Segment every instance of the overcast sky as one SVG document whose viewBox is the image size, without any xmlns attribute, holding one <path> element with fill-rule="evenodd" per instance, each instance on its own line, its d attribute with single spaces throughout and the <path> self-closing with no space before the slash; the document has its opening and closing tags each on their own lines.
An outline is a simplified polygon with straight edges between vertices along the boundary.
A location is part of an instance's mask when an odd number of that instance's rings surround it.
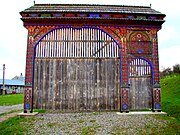
<svg viewBox="0 0 180 135">
<path fill-rule="evenodd" d="M 33 5 L 33 0 L 3 0 L 1 2 L 0 13 L 1 11 L 0 32 L 0 80 L 2 77 L 3 69 L 3 64 L 6 64 L 6 69 L 5 78 L 10 79 L 17 75 L 21 73 L 25 74 L 25 61 L 26 57 L 27 37 L 27 30 L 23 27 L 23 23 L 20 19 L 20 15 L 19 12 Z M 36 0 L 36 3 L 53 3 L 64 4 L 62 3 L 71 4 L 102 4 L 125 5 L 135 5 L 148 6 L 152 3 L 152 8 L 166 15 L 166 19 L 165 17 L 166 22 L 162 25 L 162 29 L 158 32 L 159 46 L 160 70 L 163 67 L 168 68 L 166 67 L 171 67 L 176 64 L 180 64 L 180 41 L 179 43 L 180 35 L 180 19 L 179 0 L 121 0 L 81 0 L 83 1 L 77 0 Z"/>
</svg>

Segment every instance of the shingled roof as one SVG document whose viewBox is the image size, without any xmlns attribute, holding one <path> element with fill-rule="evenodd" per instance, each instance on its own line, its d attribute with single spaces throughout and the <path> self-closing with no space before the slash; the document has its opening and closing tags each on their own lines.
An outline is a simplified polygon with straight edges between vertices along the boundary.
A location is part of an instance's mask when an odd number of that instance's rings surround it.
<svg viewBox="0 0 180 135">
<path fill-rule="evenodd" d="M 155 10 L 150 7 L 146 6 L 136 6 L 114 5 L 106 5 L 84 4 L 36 4 L 26 9 L 20 13 L 22 17 L 23 18 L 21 18 L 24 23 L 24 26 L 29 25 L 60 25 L 58 24 L 65 25 L 73 25 L 81 23 L 83 25 L 112 25 L 116 26 L 125 25 L 138 25 L 143 26 L 141 25 L 152 26 L 161 26 L 164 22 L 163 18 L 166 16 L 160 12 Z"/>
<path fill-rule="evenodd" d="M 105 13 L 125 13 L 146 14 L 163 15 L 161 12 L 155 10 L 150 7 L 146 6 L 134 6 L 116 5 L 99 5 L 81 4 L 36 4 L 30 7 L 31 8 L 26 9 L 23 11 L 21 12 L 27 13 L 32 12 L 36 13 L 34 12 L 89 12 L 94 13 L 92 12 Z"/>
</svg>

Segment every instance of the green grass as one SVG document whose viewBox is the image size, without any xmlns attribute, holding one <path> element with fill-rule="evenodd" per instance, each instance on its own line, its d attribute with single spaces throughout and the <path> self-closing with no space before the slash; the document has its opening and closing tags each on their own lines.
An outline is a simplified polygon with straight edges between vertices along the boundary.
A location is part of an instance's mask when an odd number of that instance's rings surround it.
<svg viewBox="0 0 180 135">
<path fill-rule="evenodd" d="M 165 111 L 165 112 L 179 120 L 180 120 L 180 74 L 174 74 L 170 75 L 167 76 L 163 77 L 162 76 L 161 82 L 162 98 L 162 110 Z"/>
<path fill-rule="evenodd" d="M 82 130 L 81 135 L 95 135 L 96 133 L 95 129 L 92 127 L 86 127 L 82 128 Z"/>
<path fill-rule="evenodd" d="M 35 109 L 34 112 L 43 113 L 44 113 L 48 110 L 39 109 Z"/>
<path fill-rule="evenodd" d="M 178 119 L 170 116 L 162 115 L 158 115 L 156 116 L 155 117 L 155 118 L 160 119 L 166 120 L 168 124 L 168 127 L 165 128 L 165 127 L 160 128 L 163 130 L 156 132 L 160 135 L 179 135 L 180 133 L 180 129 L 179 131 L 180 127 L 180 124 Z"/>
<path fill-rule="evenodd" d="M 47 127 L 51 128 L 57 125 L 57 123 L 49 123 L 48 122 Z"/>
<path fill-rule="evenodd" d="M 24 94 L 12 94 L 10 95 L 0 95 L 0 106 L 11 105 L 22 104 L 24 100 Z"/>
<path fill-rule="evenodd" d="M 0 123 L 0 135 L 12 135 L 16 134 L 21 135 L 22 133 L 22 135 L 27 133 L 29 128 L 30 128 L 35 119 L 32 117 L 14 117 L 12 118 L 11 118 L 7 120 Z"/>
<path fill-rule="evenodd" d="M 173 74 L 171 75 L 165 76 L 161 78 L 161 86 L 162 104 L 162 111 L 166 112 L 169 115 L 167 116 L 159 116 L 156 118 L 167 120 L 168 122 L 168 128 L 163 130 L 165 133 L 170 135 L 173 134 L 180 134 L 180 100 L 180 74 Z"/>
</svg>

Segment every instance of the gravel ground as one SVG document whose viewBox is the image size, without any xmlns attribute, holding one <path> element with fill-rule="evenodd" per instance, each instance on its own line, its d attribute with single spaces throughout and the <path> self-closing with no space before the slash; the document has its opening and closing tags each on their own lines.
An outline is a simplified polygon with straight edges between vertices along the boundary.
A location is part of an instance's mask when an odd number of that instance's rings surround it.
<svg viewBox="0 0 180 135">
<path fill-rule="evenodd" d="M 37 117 L 36 121 L 31 125 L 31 129 L 28 133 L 28 134 L 33 134 L 40 135 L 38 134 L 49 135 L 95 135 L 93 134 L 102 135 L 107 135 L 126 134 L 130 135 L 139 134 L 152 134 L 155 132 L 161 131 L 164 127 L 165 129 L 167 125 L 166 121 L 158 119 L 153 115 L 119 115 L 115 112 L 95 112 L 93 113 L 53 113 L 39 114 Z"/>
</svg>

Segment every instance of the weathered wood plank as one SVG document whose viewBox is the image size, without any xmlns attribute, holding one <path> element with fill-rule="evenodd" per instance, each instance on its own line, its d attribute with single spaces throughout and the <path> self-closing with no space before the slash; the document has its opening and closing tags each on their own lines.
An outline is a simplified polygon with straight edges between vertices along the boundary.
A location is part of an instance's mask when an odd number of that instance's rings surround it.
<svg viewBox="0 0 180 135">
<path fill-rule="evenodd" d="M 33 82 L 34 86 L 33 97 L 33 107 L 36 108 L 37 108 L 37 103 L 38 105 L 37 100 L 37 91 L 38 85 L 37 81 L 38 71 L 37 72 L 38 68 L 37 70 L 38 61 L 39 60 L 35 61 L 34 74 L 34 84 Z"/>
<path fill-rule="evenodd" d="M 49 63 L 49 77 L 48 75 L 49 79 L 49 83 L 48 81 L 49 85 L 48 92 L 48 109 L 52 109 L 52 105 L 53 95 L 52 97 L 53 93 L 52 88 L 53 79 L 52 81 L 53 76 L 52 75 L 53 69 L 52 60 L 50 60 Z"/>
<path fill-rule="evenodd" d="M 42 88 L 43 92 L 42 101 L 42 109 L 45 109 L 46 107 L 46 100 L 45 96 L 47 91 L 46 90 L 46 85 L 45 87 L 46 81 L 45 82 L 46 77 L 46 73 L 47 73 L 46 69 L 47 68 L 42 68 L 43 73 L 42 74 L 42 84 L 43 84 Z M 43 67 L 47 66 L 46 65 L 46 61 L 44 60 L 42 60 L 42 63 Z"/>
<path fill-rule="evenodd" d="M 53 109 L 68 110 L 75 111 L 98 110 L 118 110 L 118 98 L 117 93 L 118 95 L 119 75 L 119 66 L 115 60 L 113 59 L 83 59 L 85 60 L 79 59 L 47 59 L 49 60 L 43 59 L 36 59 L 35 62 L 34 89 L 34 96 L 36 97 L 34 101 L 36 108 Z"/>
<path fill-rule="evenodd" d="M 130 80 L 131 86 L 130 101 L 131 105 L 130 103 L 131 110 L 136 110 L 147 109 L 151 109 L 152 107 L 152 90 L 151 85 L 150 81 L 151 83 L 151 79 L 150 77 L 148 78 L 131 78 Z"/>
<path fill-rule="evenodd" d="M 37 107 L 41 109 L 42 109 L 42 101 L 41 103 L 42 97 L 42 87 L 41 80 L 41 76 L 42 70 L 41 72 L 42 67 L 41 63 L 42 65 L 41 61 L 42 63 L 42 60 L 39 60 L 38 63 L 39 64 L 38 69 L 38 74 L 37 79 L 38 85 L 41 87 L 37 88 L 37 91 L 38 95 L 37 93 L 38 97 L 39 97 L 37 103 L 38 101 L 38 106 Z"/>
<path fill-rule="evenodd" d="M 59 85 L 60 79 L 60 69 L 59 71 L 60 62 L 56 61 L 56 69 L 57 67 L 56 71 L 56 75 L 57 73 L 55 81 L 56 85 L 55 92 L 56 92 L 55 105 L 55 110 L 60 109 L 60 89 L 59 91 L 60 87 Z"/>
</svg>

